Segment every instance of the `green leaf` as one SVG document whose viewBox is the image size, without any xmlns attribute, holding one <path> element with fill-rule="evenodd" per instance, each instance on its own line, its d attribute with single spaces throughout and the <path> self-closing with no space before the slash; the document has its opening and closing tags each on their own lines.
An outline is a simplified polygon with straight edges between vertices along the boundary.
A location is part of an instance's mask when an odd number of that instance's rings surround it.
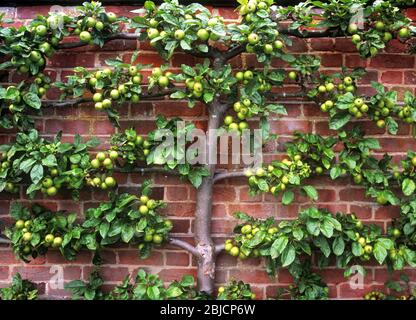
<svg viewBox="0 0 416 320">
<path fill-rule="evenodd" d="M 37 164 L 35 165 L 34 165 L 30 173 L 30 175 L 31 179 L 34 184 L 37 184 L 42 180 L 44 172 L 43 167 L 41 164 Z"/>
<path fill-rule="evenodd" d="M 330 129 L 334 130 L 338 130 L 341 128 L 350 121 L 351 117 L 351 114 L 342 112 L 341 112 L 339 113 L 338 113 L 330 119 Z"/>
<path fill-rule="evenodd" d="M 375 258 L 379 263 L 380 265 L 383 264 L 384 261 L 387 256 L 387 251 L 385 247 L 383 246 L 378 242 L 374 245 L 373 253 Z"/>
<path fill-rule="evenodd" d="M 283 205 L 288 205 L 293 202 L 294 198 L 294 192 L 290 191 L 285 191 L 283 195 L 282 200 Z"/>
<path fill-rule="evenodd" d="M 4 99 L 9 100 L 14 100 L 19 97 L 20 93 L 19 89 L 17 87 L 11 86 L 9 87 L 8 87 L 4 96 Z"/>
<path fill-rule="evenodd" d="M 175 99 L 182 99 L 186 97 L 187 96 L 185 92 L 181 91 L 177 91 L 173 93 L 170 96 L 170 98 Z"/>
<path fill-rule="evenodd" d="M 404 194 L 404 195 L 409 196 L 414 193 L 415 189 L 416 189 L 416 185 L 414 181 L 408 178 L 407 178 L 403 180 L 402 185 L 402 190 Z"/>
<path fill-rule="evenodd" d="M 99 227 L 99 231 L 102 238 L 106 238 L 108 231 L 109 231 L 110 225 L 107 221 L 103 221 L 100 225 Z"/>
<path fill-rule="evenodd" d="M 55 156 L 56 155 L 51 154 L 47 156 L 47 157 L 42 160 L 42 165 L 43 165 L 47 167 L 56 167 L 57 165 L 57 160 Z"/>
<path fill-rule="evenodd" d="M 318 200 L 318 193 L 316 189 L 312 186 L 308 185 L 309 186 L 305 186 L 302 188 L 304 192 L 305 192 L 308 197 L 315 201 Z"/>
<path fill-rule="evenodd" d="M 283 251 L 286 247 L 288 243 L 289 240 L 288 237 L 283 235 L 284 236 L 281 236 L 274 241 L 270 249 L 270 254 L 272 259 L 274 259 L 278 257 Z"/>
<path fill-rule="evenodd" d="M 146 292 L 150 300 L 159 300 L 160 296 L 160 291 L 158 287 L 156 286 L 151 286 L 149 287 L 148 287 Z"/>
<path fill-rule="evenodd" d="M 176 286 L 170 286 L 166 291 L 166 297 L 169 298 L 176 298 L 180 296 L 183 293 L 181 289 Z"/>
<path fill-rule="evenodd" d="M 335 239 L 332 244 L 332 249 L 334 253 L 336 256 L 340 256 L 344 253 L 345 247 L 345 243 L 342 237 L 340 236 L 336 238 Z"/>
<path fill-rule="evenodd" d="M 24 100 L 26 104 L 35 109 L 40 109 L 41 105 L 41 101 L 39 97 L 35 93 L 29 92 L 23 96 L 23 100 Z"/>
<path fill-rule="evenodd" d="M 287 247 L 286 248 L 282 253 L 281 257 L 282 267 L 286 267 L 290 265 L 295 260 L 296 256 L 296 251 L 293 245 L 291 245 Z"/>
<path fill-rule="evenodd" d="M 128 224 L 124 224 L 122 228 L 122 233 L 121 235 L 122 239 L 125 243 L 129 243 L 129 241 L 133 238 L 134 234 L 134 229 L 132 225 Z"/>
</svg>

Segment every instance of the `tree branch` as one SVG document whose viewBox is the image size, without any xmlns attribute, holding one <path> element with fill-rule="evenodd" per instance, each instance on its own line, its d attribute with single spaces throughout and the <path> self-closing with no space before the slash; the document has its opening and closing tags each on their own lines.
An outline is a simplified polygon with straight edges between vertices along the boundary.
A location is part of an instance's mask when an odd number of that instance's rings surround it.
<svg viewBox="0 0 416 320">
<path fill-rule="evenodd" d="M 9 244 L 12 242 L 10 240 L 0 237 L 0 244 Z"/>
<path fill-rule="evenodd" d="M 64 100 L 66 101 L 50 100 L 43 100 L 42 103 L 42 107 L 70 107 L 78 105 L 78 104 L 92 102 L 92 99 L 86 98 L 76 98 L 78 99 Z M 156 98 L 167 96 L 171 95 L 173 93 L 178 89 L 176 88 L 170 88 L 170 89 L 151 94 L 145 94 L 140 96 L 141 100 L 150 100 Z"/>
<path fill-rule="evenodd" d="M 124 167 L 116 167 L 115 170 L 116 172 L 127 173 L 139 173 L 143 174 L 150 173 L 160 173 L 170 175 L 180 175 L 178 171 L 173 170 L 169 170 L 162 167 L 148 167 L 144 168 L 136 167 L 132 168 Z"/>
<path fill-rule="evenodd" d="M 116 34 L 109 35 L 105 40 L 105 42 L 118 39 L 134 40 L 138 40 L 139 36 L 138 34 L 132 33 L 114 33 Z M 89 45 L 89 43 L 85 43 L 85 42 L 80 41 L 78 42 L 70 42 L 62 43 L 58 45 L 58 49 L 69 49 L 81 47 Z"/>
<path fill-rule="evenodd" d="M 225 249 L 225 245 L 223 244 L 219 244 L 215 246 L 215 253 L 217 254 L 224 250 Z"/>
<path fill-rule="evenodd" d="M 238 45 L 228 49 L 227 51 L 223 53 L 223 59 L 228 60 L 229 60 L 242 53 L 246 50 L 245 49 L 244 45 L 240 44 L 241 45 Z"/>
<path fill-rule="evenodd" d="M 346 36 L 338 29 L 334 29 L 316 30 L 306 30 L 296 29 L 282 28 L 284 29 L 279 29 L 279 32 L 286 35 L 291 36 L 302 38 L 317 38 L 332 37 L 334 38 L 338 37 L 342 37 Z"/>
<path fill-rule="evenodd" d="M 187 251 L 193 255 L 197 257 L 200 257 L 200 255 L 198 251 L 194 246 L 190 244 L 185 241 L 179 240 L 181 239 L 170 238 L 169 241 L 170 244 L 181 248 Z"/>
<path fill-rule="evenodd" d="M 139 34 L 133 33 L 123 32 L 119 32 L 121 33 L 116 33 L 108 36 L 104 41 L 104 44 L 112 40 L 139 40 Z M 184 52 L 199 58 L 215 58 L 221 53 L 218 49 L 210 46 L 208 52 L 205 53 L 192 50 L 183 50 Z M 80 41 L 78 42 L 68 42 L 59 44 L 58 49 L 69 49 L 81 47 L 89 45 L 90 44 Z"/>
<path fill-rule="evenodd" d="M 224 172 L 219 172 L 214 175 L 213 179 L 213 183 L 217 183 L 219 181 L 230 178 L 241 177 L 245 177 L 244 171 L 226 171 Z"/>
<path fill-rule="evenodd" d="M 62 101 L 52 100 L 43 100 L 42 103 L 42 107 L 72 107 L 82 103 L 92 102 L 92 99 L 83 98 L 80 98 L 76 99 Z"/>
</svg>

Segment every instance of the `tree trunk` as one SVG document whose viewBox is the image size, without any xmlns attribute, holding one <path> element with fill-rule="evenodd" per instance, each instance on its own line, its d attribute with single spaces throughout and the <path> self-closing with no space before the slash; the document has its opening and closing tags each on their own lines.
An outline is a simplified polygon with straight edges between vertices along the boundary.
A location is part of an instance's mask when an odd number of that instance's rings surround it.
<svg viewBox="0 0 416 320">
<path fill-rule="evenodd" d="M 217 146 L 216 131 L 219 127 L 227 107 L 221 104 L 217 96 L 211 105 L 208 106 L 209 110 L 208 130 L 207 139 L 207 149 L 206 160 L 208 161 L 205 167 L 209 171 L 209 175 L 203 178 L 202 185 L 197 189 L 195 220 L 195 235 L 196 247 L 200 257 L 198 257 L 198 286 L 199 290 L 210 294 L 214 291 L 215 268 L 215 247 L 211 235 L 212 199 L 213 201 L 213 179 L 216 168 Z M 210 130 L 214 131 L 216 135 L 210 135 Z M 211 162 L 215 158 L 215 163 Z"/>
</svg>

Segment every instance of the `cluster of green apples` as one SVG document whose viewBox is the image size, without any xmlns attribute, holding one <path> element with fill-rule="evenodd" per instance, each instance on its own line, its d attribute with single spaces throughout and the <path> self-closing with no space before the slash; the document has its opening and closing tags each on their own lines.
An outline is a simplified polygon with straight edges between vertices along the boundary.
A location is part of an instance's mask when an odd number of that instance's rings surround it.
<svg viewBox="0 0 416 320">
<path fill-rule="evenodd" d="M 254 32 L 251 32 L 247 37 L 247 39 L 246 52 L 251 53 L 261 50 L 266 54 L 269 55 L 273 55 L 273 53 L 277 51 L 279 52 L 283 49 L 284 45 L 284 43 L 279 39 L 273 41 L 273 43 L 267 43 L 263 44 L 262 37 L 258 34 Z M 275 38 L 279 36 L 279 31 L 275 29 L 274 34 Z"/>
<path fill-rule="evenodd" d="M 250 284 L 247 284 L 242 281 L 238 281 L 233 279 L 225 286 L 219 286 L 218 291 L 217 300 L 253 300 L 256 298 L 256 294 L 252 292 Z"/>
<path fill-rule="evenodd" d="M 173 225 L 172 221 L 164 218 L 160 218 L 157 222 L 157 218 L 154 222 L 153 220 L 153 227 L 150 222 L 150 220 L 147 227 L 143 231 L 144 234 L 142 234 L 144 243 L 139 244 L 139 250 L 143 250 L 145 246 L 145 243 L 152 243 L 158 245 L 167 240 L 169 231 L 172 229 Z M 140 195 L 140 203 L 138 209 L 138 211 L 142 217 L 143 216 L 150 215 L 151 217 L 155 215 L 156 210 L 164 207 L 163 202 L 153 199 L 146 195 Z"/>
<path fill-rule="evenodd" d="M 6 171 L 8 171 L 11 165 L 11 164 L 5 153 L 1 152 L 0 153 L 0 175 L 1 175 Z M 10 181 L 8 182 L 6 182 L 4 189 L 6 192 L 13 193 L 17 193 L 19 190 L 18 186 L 14 183 Z"/>
<path fill-rule="evenodd" d="M 414 105 L 406 104 L 401 108 L 397 114 L 399 118 L 408 123 L 413 123 L 413 115 L 415 111 Z"/>
<path fill-rule="evenodd" d="M 400 40 L 404 40 L 410 37 L 410 32 L 409 28 L 405 27 L 400 27 L 399 29 L 393 24 L 387 24 L 381 20 L 376 20 L 371 22 L 370 29 L 375 30 L 380 34 L 380 36 L 384 43 L 387 43 L 393 39 L 394 35 Z M 350 23 L 347 29 L 348 33 L 352 36 L 351 40 L 356 46 L 359 51 L 362 45 L 365 40 L 365 33 L 360 31 L 358 25 L 355 23 Z M 379 49 L 375 46 L 371 46 L 371 42 L 370 44 L 369 53 L 372 57 L 378 54 Z"/>
<path fill-rule="evenodd" d="M 297 176 L 301 179 L 304 179 L 310 176 L 311 170 L 310 165 L 301 160 L 301 155 L 294 155 L 293 159 L 286 158 L 281 161 L 274 161 L 266 167 L 257 168 L 255 172 L 250 169 L 246 170 L 245 173 L 249 180 L 249 187 L 257 191 L 258 187 L 258 179 L 266 179 L 268 186 L 268 190 L 261 189 L 262 192 L 269 192 L 275 195 L 291 186 L 290 176 Z"/>
<path fill-rule="evenodd" d="M 38 237 L 38 231 L 33 229 L 33 221 L 30 219 L 26 220 L 18 219 L 15 224 L 15 230 L 21 231 L 21 244 L 23 245 L 22 250 L 23 255 L 30 255 L 32 252 L 32 250 L 39 250 L 39 248 L 32 247 L 31 242 L 34 237 L 34 233 Z M 44 237 L 42 244 L 44 247 L 60 248 L 64 239 L 58 234 L 55 235 L 51 233 L 47 233 Z"/>
<path fill-rule="evenodd" d="M 385 118 L 389 116 L 393 113 L 396 106 L 396 105 L 395 101 L 386 97 L 386 98 L 379 100 L 375 106 L 373 119 L 376 121 L 377 127 L 382 128 L 386 127 L 386 122 Z M 409 118 L 410 122 L 413 122 L 412 118 Z M 408 113 L 406 108 L 406 113 L 403 112 L 403 115 Z"/>
<path fill-rule="evenodd" d="M 224 250 L 232 256 L 237 257 L 243 260 L 249 257 L 259 257 L 260 253 L 259 249 L 264 246 L 266 247 L 271 245 L 275 239 L 275 235 L 279 232 L 279 228 L 275 226 L 267 226 L 264 221 L 258 220 L 252 223 L 246 223 L 245 225 L 241 226 L 240 233 L 237 238 L 227 239 L 224 244 Z M 239 249 L 244 245 L 246 241 L 250 241 L 259 231 L 267 233 L 262 242 L 258 243 L 254 249 L 250 251 L 248 256 L 243 252 Z"/>
<path fill-rule="evenodd" d="M 96 91 L 93 96 L 94 105 L 96 110 L 101 110 L 111 108 L 114 101 L 119 101 L 123 99 L 136 103 L 140 101 L 140 96 L 133 88 L 136 86 L 141 84 L 142 80 L 142 75 L 138 72 L 138 68 L 135 66 L 130 66 L 128 70 L 128 80 L 124 83 L 119 84 L 117 88 L 113 88 L 113 83 L 112 79 L 114 75 L 114 71 L 110 68 L 106 68 L 103 70 L 98 70 L 89 78 L 88 83 L 90 87 L 93 91 Z M 99 80 L 103 81 L 105 89 L 98 89 L 97 86 Z"/>
<path fill-rule="evenodd" d="M 269 13 L 270 11 L 270 7 L 273 3 L 275 1 L 271 0 L 259 0 L 261 1 L 254 0 L 250 0 L 245 4 L 241 5 L 239 8 L 239 12 L 241 16 L 243 16 L 246 21 L 249 22 L 252 20 L 252 15 L 256 12 L 262 10 L 263 10 Z"/>
<path fill-rule="evenodd" d="M 91 35 L 97 32 L 102 33 L 106 31 L 105 29 L 111 24 L 117 22 L 117 14 L 110 12 L 106 13 L 102 13 L 96 16 L 92 15 L 93 16 L 87 16 L 77 21 L 76 25 L 72 31 L 73 35 L 78 35 L 80 40 L 85 43 L 91 43 L 93 36 Z"/>
<path fill-rule="evenodd" d="M 185 80 L 185 84 L 188 91 L 191 92 L 193 97 L 198 99 L 201 98 L 204 92 L 204 86 L 202 82 L 199 79 L 195 78 L 188 78 Z"/>
<path fill-rule="evenodd" d="M 152 69 L 151 77 L 150 77 L 154 84 L 155 82 L 161 89 L 165 89 L 170 85 L 171 81 L 170 77 L 174 74 L 173 73 L 169 71 L 165 72 L 160 67 L 156 67 Z"/>
<path fill-rule="evenodd" d="M 8 109 L 10 113 L 14 113 L 21 112 L 26 107 L 26 103 L 23 98 L 23 95 L 27 93 L 21 89 L 20 90 L 16 92 L 19 93 L 9 102 Z M 37 91 L 36 93 L 39 98 L 42 98 L 50 87 L 50 81 L 49 77 L 48 77 L 43 74 L 39 74 L 39 75 L 35 77 L 34 82 L 37 86 Z M 17 90 L 16 86 L 10 86 L 5 90 Z"/>
<path fill-rule="evenodd" d="M 95 158 L 91 160 L 90 164 L 92 169 L 94 170 L 87 178 L 87 182 L 90 186 L 99 188 L 102 190 L 106 190 L 115 187 L 117 183 L 114 177 L 109 174 L 114 166 L 113 161 L 115 161 L 119 156 L 118 152 L 112 149 L 109 153 L 105 152 L 98 152 Z"/>
<path fill-rule="evenodd" d="M 346 93 L 350 93 L 354 94 L 356 87 L 355 81 L 351 76 L 346 76 L 340 80 L 342 81 L 337 84 L 332 80 L 328 80 L 324 83 L 320 84 L 317 88 L 319 95 L 320 99 L 325 100 L 320 107 L 321 111 L 325 112 L 329 112 L 333 108 L 337 102 L 340 96 Z M 353 102 L 350 106 L 348 110 L 350 114 L 356 118 L 362 118 L 364 114 L 368 112 L 369 107 L 362 98 L 357 96 Z"/>
<path fill-rule="evenodd" d="M 29 51 L 24 50 L 22 46 L 18 47 L 18 46 L 13 47 L 13 56 L 10 61 L 20 74 L 26 74 L 30 72 L 32 74 L 37 74 L 39 70 L 43 69 L 46 64 L 46 59 L 52 56 L 55 52 L 63 36 L 57 28 L 55 28 L 57 17 L 52 15 L 47 18 L 41 17 L 36 20 L 34 20 L 28 28 L 30 35 L 30 46 Z M 30 65 L 34 65 L 37 67 L 32 69 Z M 9 40 L 6 39 L 6 45 Z M 10 39 L 15 41 L 17 39 Z"/>
<path fill-rule="evenodd" d="M 150 153 L 151 143 L 146 139 L 142 136 L 138 135 L 136 131 L 132 128 L 128 128 L 130 129 L 126 129 L 124 133 L 118 134 L 113 135 L 111 139 L 111 150 L 109 151 L 110 155 L 117 153 L 118 156 L 131 165 L 136 163 L 138 159 L 139 160 L 144 161 Z"/>
<path fill-rule="evenodd" d="M 206 25 L 202 25 L 195 28 L 188 28 L 184 30 L 180 28 L 171 28 L 166 26 L 161 22 L 165 22 L 164 21 L 162 16 L 155 16 L 149 19 L 148 18 L 147 28 L 147 37 L 151 40 L 158 38 L 161 41 L 166 42 L 171 39 L 175 39 L 176 41 L 180 41 L 184 40 L 187 35 L 191 36 L 196 35 L 196 40 L 202 42 L 206 42 L 209 40 L 217 41 L 220 38 L 214 33 L 210 32 L 210 29 L 215 27 L 220 24 L 224 24 L 224 20 L 222 16 L 211 17 L 206 21 Z M 183 17 L 183 25 L 188 25 L 189 27 L 191 21 L 200 19 L 198 17 L 191 14 L 185 14 Z M 157 40 L 151 41 L 151 45 L 157 45 Z"/>
</svg>

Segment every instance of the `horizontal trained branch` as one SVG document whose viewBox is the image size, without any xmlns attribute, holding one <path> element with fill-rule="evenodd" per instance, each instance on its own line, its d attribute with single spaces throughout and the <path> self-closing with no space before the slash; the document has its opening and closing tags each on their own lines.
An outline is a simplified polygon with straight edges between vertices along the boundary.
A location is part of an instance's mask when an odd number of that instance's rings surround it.
<svg viewBox="0 0 416 320">
<path fill-rule="evenodd" d="M 243 177 L 245 176 L 244 171 L 226 171 L 224 172 L 220 172 L 215 175 L 214 174 L 213 182 L 216 183 L 219 181 L 230 178 Z"/>
<path fill-rule="evenodd" d="M 200 255 L 200 254 L 196 248 L 192 245 L 182 240 L 174 238 L 170 238 L 172 239 L 169 239 L 169 243 L 175 246 L 177 246 L 183 249 L 184 249 L 196 257 L 199 257 Z"/>
</svg>

